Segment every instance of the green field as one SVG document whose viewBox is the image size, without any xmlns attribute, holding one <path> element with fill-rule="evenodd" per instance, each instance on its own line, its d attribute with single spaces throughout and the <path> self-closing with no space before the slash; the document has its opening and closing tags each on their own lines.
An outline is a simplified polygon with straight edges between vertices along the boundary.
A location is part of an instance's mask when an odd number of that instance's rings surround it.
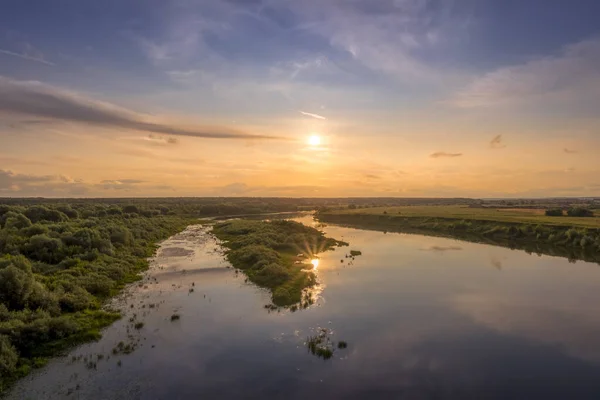
<svg viewBox="0 0 600 400">
<path fill-rule="evenodd" d="M 435 218 L 502 222 L 513 223 L 540 224 L 554 226 L 561 226 L 591 228 L 600 228 L 600 217 L 570 217 L 566 216 L 558 217 L 549 217 L 544 215 L 544 210 L 540 209 L 481 208 L 457 205 L 455 206 L 413 206 L 381 207 L 369 208 L 336 210 L 327 212 L 329 214 L 340 214 L 381 215 L 399 215 L 404 217 Z"/>
</svg>

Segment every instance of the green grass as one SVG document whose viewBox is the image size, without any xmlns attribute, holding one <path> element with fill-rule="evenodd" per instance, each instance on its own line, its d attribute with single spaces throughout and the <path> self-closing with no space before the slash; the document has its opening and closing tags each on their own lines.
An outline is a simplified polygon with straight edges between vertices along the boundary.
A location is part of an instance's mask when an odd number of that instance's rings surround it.
<svg viewBox="0 0 600 400">
<path fill-rule="evenodd" d="M 243 220 L 232 220 L 214 226 L 213 232 L 222 242 L 223 246 L 228 247 L 227 258 L 234 267 L 243 271 L 251 282 L 271 291 L 273 303 L 277 306 L 291 306 L 299 303 L 306 304 L 302 297 L 304 291 L 317 283 L 316 276 L 312 269 L 311 259 L 319 253 L 332 249 L 333 247 L 347 244 L 324 236 L 321 231 L 296 222 L 279 220 L 271 221 Z"/>
<path fill-rule="evenodd" d="M 458 205 L 454 206 L 415 206 L 381 207 L 358 209 L 349 209 L 329 211 L 325 214 L 344 215 L 380 215 L 427 218 L 427 217 L 436 218 L 503 222 L 518 223 L 541 224 L 555 226 L 568 226 L 588 228 L 600 228 L 600 216 L 592 217 L 552 217 L 544 215 L 545 209 L 534 209 L 478 208 Z"/>
</svg>

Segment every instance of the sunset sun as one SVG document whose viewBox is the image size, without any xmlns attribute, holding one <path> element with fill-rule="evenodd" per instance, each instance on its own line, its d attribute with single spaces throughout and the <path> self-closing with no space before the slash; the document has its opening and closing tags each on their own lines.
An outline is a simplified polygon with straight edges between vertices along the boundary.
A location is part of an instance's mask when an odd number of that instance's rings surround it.
<svg viewBox="0 0 600 400">
<path fill-rule="evenodd" d="M 320 136 L 316 135 L 311 135 L 308 140 L 309 145 L 313 146 L 317 146 L 321 144 L 321 140 Z"/>
</svg>

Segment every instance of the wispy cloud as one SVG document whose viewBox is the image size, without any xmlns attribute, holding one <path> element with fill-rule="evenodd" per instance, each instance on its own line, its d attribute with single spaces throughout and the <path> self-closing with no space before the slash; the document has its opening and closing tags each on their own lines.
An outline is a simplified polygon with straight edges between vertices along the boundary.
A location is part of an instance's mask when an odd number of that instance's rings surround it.
<svg viewBox="0 0 600 400">
<path fill-rule="evenodd" d="M 432 247 L 421 249 L 419 250 L 423 251 L 427 251 L 436 252 L 440 253 L 448 251 L 458 251 L 463 250 L 462 247 L 456 246 L 430 246 Z"/>
<path fill-rule="evenodd" d="M 102 180 L 99 184 L 95 186 L 107 190 L 129 191 L 137 188 L 137 185 L 144 183 L 145 181 L 137 179 L 119 179 L 115 180 Z"/>
<path fill-rule="evenodd" d="M 502 134 L 500 134 L 496 136 L 490 141 L 490 147 L 496 149 L 505 148 L 506 146 L 503 142 Z"/>
<path fill-rule="evenodd" d="M 588 97 L 597 99 L 600 88 L 600 39 L 594 39 L 580 42 L 566 47 L 558 55 L 534 59 L 521 65 L 500 68 L 477 78 L 455 96 L 451 101 L 454 105 L 467 108 L 476 107 L 486 107 L 524 102 L 529 101 L 532 97 L 552 94 L 557 95 L 561 94 L 569 99 Z"/>
<path fill-rule="evenodd" d="M 294 3 L 293 11 L 307 20 L 315 22 L 305 29 L 325 37 L 334 48 L 344 51 L 356 62 L 369 69 L 409 83 L 415 81 L 430 81 L 438 77 L 439 71 L 423 59 L 422 55 L 449 42 L 465 33 L 466 17 L 458 15 L 455 11 L 454 1 L 448 0 L 433 1 L 421 0 L 409 0 L 393 1 L 306 1 Z"/>
<path fill-rule="evenodd" d="M 51 66 L 56 66 L 56 64 L 46 60 L 42 57 L 38 57 L 26 54 L 27 53 L 19 53 L 3 49 L 0 49 L 0 53 L 12 56 L 21 58 L 27 60 L 36 62 Z"/>
<path fill-rule="evenodd" d="M 143 139 L 152 144 L 161 145 L 174 145 L 179 143 L 178 139 L 175 137 L 150 134 L 148 136 Z"/>
<path fill-rule="evenodd" d="M 47 195 L 54 192 L 61 193 L 66 193 L 71 195 L 87 193 L 88 189 L 80 180 L 75 180 L 69 177 L 62 175 L 43 175 L 23 174 L 15 173 L 9 170 L 4 170 L 0 169 L 0 193 L 16 193 L 20 195 L 37 195 L 42 194 Z"/>
<path fill-rule="evenodd" d="M 203 138 L 230 139 L 273 139 L 274 137 L 267 135 L 248 134 L 221 127 L 182 128 L 177 126 L 149 121 L 147 117 L 116 105 L 91 99 L 86 97 L 35 81 L 16 81 L 0 76 L 0 112 L 90 124 L 95 126 L 137 130 L 162 134 Z"/>
<path fill-rule="evenodd" d="M 462 153 L 454 153 L 440 152 L 437 152 L 433 153 L 428 157 L 433 158 L 452 158 L 459 157 L 463 155 Z"/>
<path fill-rule="evenodd" d="M 563 150 L 564 153 L 571 154 L 577 154 L 580 153 L 576 150 L 565 148 Z"/>
<path fill-rule="evenodd" d="M 316 194 L 324 188 L 320 186 L 302 185 L 276 186 L 251 186 L 241 182 L 236 182 L 231 184 L 213 188 L 213 190 L 216 195 L 232 196 L 242 196 L 240 195 L 249 196 L 249 195 L 256 196 L 271 196 L 275 193 L 281 193 L 284 195 L 306 196 L 312 194 Z"/>
<path fill-rule="evenodd" d="M 381 176 L 373 174 L 365 174 L 365 178 L 372 180 L 376 180 L 381 179 Z"/>
<path fill-rule="evenodd" d="M 318 114 L 301 111 L 298 111 L 303 115 L 308 116 L 314 118 L 322 120 L 326 120 L 327 118 Z"/>
</svg>

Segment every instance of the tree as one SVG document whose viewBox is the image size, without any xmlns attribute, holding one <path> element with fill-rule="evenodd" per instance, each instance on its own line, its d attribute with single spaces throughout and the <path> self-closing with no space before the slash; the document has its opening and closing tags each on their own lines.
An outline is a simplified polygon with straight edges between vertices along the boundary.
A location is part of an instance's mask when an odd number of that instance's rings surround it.
<svg viewBox="0 0 600 400">
<path fill-rule="evenodd" d="M 62 206 L 58 206 L 57 209 L 59 211 L 65 214 L 65 215 L 71 219 L 76 219 L 79 217 L 79 213 L 68 205 L 64 205 Z"/>
<path fill-rule="evenodd" d="M 31 221 L 23 214 L 12 211 L 9 211 L 3 215 L 0 219 L 0 226 L 1 226 L 7 229 L 13 228 L 16 229 L 20 229 L 28 227 L 32 225 Z"/>
<path fill-rule="evenodd" d="M 4 335 L 0 335 L 0 376 L 7 376 L 11 375 L 15 371 L 18 360 L 18 354 L 15 348 L 11 343 L 8 337 Z"/>
<path fill-rule="evenodd" d="M 133 205 L 128 205 L 124 207 L 123 208 L 123 212 L 126 213 L 139 213 L 139 210 L 137 206 Z"/>
<path fill-rule="evenodd" d="M 568 216 L 577 217 L 593 217 L 594 215 L 593 211 L 589 209 L 581 207 L 573 207 L 568 210 L 567 213 Z"/>
<path fill-rule="evenodd" d="M 548 209 L 545 211 L 545 215 L 548 216 L 563 216 L 564 214 L 562 209 L 560 208 L 556 208 L 554 209 Z"/>
<path fill-rule="evenodd" d="M 49 209 L 43 206 L 34 206 L 27 208 L 24 214 L 33 222 L 45 221 L 54 222 L 60 222 L 67 221 L 69 218 L 63 213 L 57 210 Z"/>
<path fill-rule="evenodd" d="M 13 265 L 8 266 L 0 271 L 0 301 L 6 305 L 10 310 L 19 310 L 24 308 L 33 288 L 34 281 L 33 274 L 22 270 Z"/>
</svg>

